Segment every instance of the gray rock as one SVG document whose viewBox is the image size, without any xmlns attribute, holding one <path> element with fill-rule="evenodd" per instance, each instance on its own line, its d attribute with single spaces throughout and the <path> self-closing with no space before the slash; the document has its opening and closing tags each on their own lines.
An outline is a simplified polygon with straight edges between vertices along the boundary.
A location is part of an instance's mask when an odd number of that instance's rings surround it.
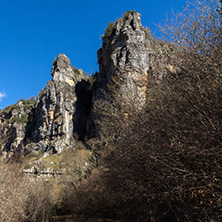
<svg viewBox="0 0 222 222">
<path fill-rule="evenodd" d="M 27 127 L 27 124 L 30 120 L 32 115 L 32 111 L 35 105 L 35 101 L 25 100 L 21 99 L 15 104 L 7 107 L 3 110 L 0 113 L 0 127 L 1 131 L 0 132 L 0 150 L 8 152 L 14 152 L 22 143 L 25 137 L 27 130 L 26 125 Z"/>
<path fill-rule="evenodd" d="M 37 102 L 36 107 L 35 115 L 36 123 L 33 135 L 34 140 L 37 144 L 40 141 L 46 141 L 46 144 L 50 144 L 54 146 L 57 151 L 61 152 L 64 146 L 69 146 L 71 142 L 73 136 L 74 124 L 75 104 L 77 99 L 75 89 L 76 84 L 82 80 L 87 78 L 87 76 L 82 70 L 78 70 L 78 72 L 75 72 L 71 65 L 69 58 L 62 54 L 61 53 L 53 63 L 51 74 L 53 78 L 52 80 L 48 82 L 46 88 L 39 93 Z M 58 141 L 62 141 L 58 146 Z"/>
<path fill-rule="evenodd" d="M 150 43 L 146 36 L 145 30 L 141 24 L 140 14 L 134 11 L 128 13 L 128 15 L 123 18 L 117 20 L 110 36 L 104 35 L 103 40 L 102 48 L 98 50 L 97 56 L 98 56 L 99 69 L 98 80 L 97 78 L 98 89 L 93 99 L 97 100 L 101 95 L 101 91 L 106 88 L 107 84 L 112 83 L 113 78 L 118 83 L 119 89 L 119 93 L 122 97 L 123 101 L 127 103 L 134 104 L 135 107 L 139 109 L 145 105 L 146 97 L 147 78 L 149 69 L 149 54 L 147 48 L 149 47 Z"/>
<path fill-rule="evenodd" d="M 78 135 L 77 139 L 81 140 L 85 140 L 86 136 L 90 137 L 98 134 L 96 122 L 100 117 L 97 107 L 97 102 L 102 100 L 110 102 L 111 95 L 118 96 L 124 108 L 130 106 L 136 110 L 142 109 L 146 104 L 149 78 L 156 79 L 157 84 L 161 82 L 166 74 L 170 72 L 175 72 L 176 68 L 171 65 L 169 54 L 174 50 L 170 45 L 154 40 L 149 31 L 141 25 L 140 14 L 134 11 L 128 11 L 123 17 L 115 22 L 110 24 L 103 37 L 103 42 L 102 46 L 97 53 L 99 67 L 99 71 L 96 75 L 95 79 L 95 84 L 89 83 L 87 75 L 77 68 L 73 68 L 68 57 L 61 53 L 54 62 L 51 70 L 52 80 L 48 82 L 46 87 L 39 93 L 36 104 L 21 100 L 16 104 L 6 108 L 0 112 L 0 152 L 5 150 L 14 152 L 18 147 L 22 145 L 24 150 L 24 155 L 30 151 L 41 150 L 61 153 L 64 148 L 70 146 L 73 138 L 74 134 Z"/>
<path fill-rule="evenodd" d="M 140 14 L 134 11 L 129 11 L 124 14 L 123 18 L 118 19 L 115 23 L 110 23 L 102 38 L 103 40 L 102 48 L 99 49 L 97 53 L 99 67 L 99 71 L 96 75 L 96 79 L 95 88 L 93 92 L 93 109 L 88 119 L 87 126 L 88 131 L 87 133 L 88 137 L 98 136 L 100 126 L 98 126 L 98 122 L 100 122 L 100 110 L 99 106 L 105 101 L 111 102 L 112 97 L 116 98 L 121 104 L 127 115 L 128 110 L 134 111 L 141 110 L 147 103 L 148 83 L 150 79 L 154 79 L 159 84 L 161 83 L 165 75 L 169 73 L 170 62 L 170 57 L 168 54 L 172 52 L 172 48 L 166 43 L 159 41 L 155 41 L 148 28 L 146 29 L 141 25 Z"/>
</svg>

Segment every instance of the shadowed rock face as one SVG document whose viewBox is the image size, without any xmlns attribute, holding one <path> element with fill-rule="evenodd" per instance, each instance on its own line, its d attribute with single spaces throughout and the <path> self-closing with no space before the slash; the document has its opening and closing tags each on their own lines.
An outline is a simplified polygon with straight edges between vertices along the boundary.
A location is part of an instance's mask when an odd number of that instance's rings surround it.
<svg viewBox="0 0 222 222">
<path fill-rule="evenodd" d="M 147 49 L 150 47 L 150 42 L 147 40 L 145 30 L 141 24 L 140 15 L 139 13 L 132 11 L 125 14 L 123 18 L 119 19 L 115 22 L 113 30 L 109 36 L 105 35 L 103 38 L 103 43 L 102 48 L 98 50 L 97 56 L 98 56 L 99 69 L 99 73 L 97 81 L 98 86 L 98 90 L 95 96 L 95 100 L 100 97 L 100 93 L 101 89 L 104 89 L 106 84 L 112 82 L 112 80 L 116 81 L 118 84 L 120 92 L 124 101 L 128 101 L 134 104 L 136 108 L 140 108 L 145 105 L 146 97 L 147 78 L 149 69 L 149 54 Z"/>
<path fill-rule="evenodd" d="M 84 80 L 82 80 L 76 84 L 75 90 L 77 98 L 77 100 L 75 105 L 76 113 L 75 111 L 74 126 L 75 124 L 74 133 L 78 134 L 77 135 L 79 140 L 84 140 L 87 132 L 87 123 L 89 115 L 91 111 L 92 105 L 92 92 L 91 90 L 88 82 Z"/>
</svg>

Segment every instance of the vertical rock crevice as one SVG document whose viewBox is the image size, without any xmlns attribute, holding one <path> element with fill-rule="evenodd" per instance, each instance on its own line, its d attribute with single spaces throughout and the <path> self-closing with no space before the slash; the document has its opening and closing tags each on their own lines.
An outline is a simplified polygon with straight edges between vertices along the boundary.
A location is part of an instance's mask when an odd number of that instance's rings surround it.
<svg viewBox="0 0 222 222">
<path fill-rule="evenodd" d="M 76 113 L 75 111 L 74 126 L 75 124 L 74 132 L 77 136 L 79 140 L 85 140 L 87 132 L 87 124 L 88 118 L 92 108 L 92 91 L 88 82 L 84 80 L 82 80 L 76 84 L 75 90 L 77 98 L 76 105 L 75 103 L 75 107 Z"/>
</svg>

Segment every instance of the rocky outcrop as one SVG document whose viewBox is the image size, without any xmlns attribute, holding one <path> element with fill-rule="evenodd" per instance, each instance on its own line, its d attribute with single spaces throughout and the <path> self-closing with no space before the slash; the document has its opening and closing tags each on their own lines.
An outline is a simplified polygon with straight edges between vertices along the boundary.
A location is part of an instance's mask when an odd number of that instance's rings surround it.
<svg viewBox="0 0 222 222">
<path fill-rule="evenodd" d="M 140 14 L 134 11 L 127 11 L 122 18 L 118 19 L 115 23 L 111 22 L 108 26 L 103 37 L 102 36 L 103 41 L 102 48 L 99 49 L 97 53 L 99 67 L 99 71 L 95 76 L 96 80 L 93 89 L 93 109 L 88 120 L 87 126 L 88 130 L 88 137 L 98 136 L 100 127 L 97 123 L 100 122 L 100 113 L 105 111 L 104 107 L 107 102 L 112 103 L 113 98 L 121 103 L 121 109 L 127 117 L 130 112 L 140 110 L 147 104 L 147 97 L 150 86 L 149 83 L 151 79 L 156 83 L 159 84 L 163 81 L 164 76 L 175 69 L 170 60 L 173 49 L 169 44 L 157 41 L 153 38 L 148 28 L 144 28 L 141 23 Z"/>
<path fill-rule="evenodd" d="M 35 151 L 41 150 L 60 153 L 64 147 L 70 146 L 73 137 L 75 133 L 83 135 L 85 134 L 86 119 L 87 113 L 91 108 L 90 101 L 91 103 L 90 90 L 87 88 L 89 84 L 85 81 L 89 78 L 83 71 L 76 68 L 73 68 L 68 57 L 61 53 L 54 62 L 51 70 L 52 80 L 48 82 L 46 87 L 38 94 L 37 101 L 21 100 L 16 104 L 8 107 L 1 111 L 0 116 L 1 119 L 0 124 L 1 133 L 0 134 L 0 140 L 1 144 L 0 151 L 4 151 L 13 153 L 18 149 L 23 150 L 24 154 L 34 150 Z"/>
<path fill-rule="evenodd" d="M 155 78 L 157 83 L 161 82 L 166 73 L 175 71 L 174 67 L 170 62 L 169 55 L 173 50 L 170 45 L 154 40 L 149 31 L 141 25 L 140 14 L 134 11 L 127 11 L 123 16 L 114 23 L 109 24 L 105 33 L 102 46 L 97 53 L 99 68 L 99 72 L 94 76 L 90 78 L 81 70 L 73 68 L 68 57 L 61 53 L 54 62 L 51 70 L 52 80 L 48 82 L 46 87 L 39 94 L 36 102 L 28 109 L 27 103 L 21 102 L 17 103 L 16 106 L 10 106 L 10 109 L 4 109 L 0 114 L 1 121 L 0 124 L 1 133 L 0 137 L 1 145 L 0 150 L 9 150 L 13 151 L 16 146 L 23 145 L 23 150 L 28 152 L 41 150 L 60 153 L 64 147 L 69 147 L 74 136 L 78 140 L 85 140 L 86 136 L 90 137 L 98 135 L 96 121 L 101 117 L 98 111 L 97 102 L 102 101 L 110 102 L 112 96 L 118 97 L 124 107 L 131 106 L 136 110 L 142 109 L 146 104 L 148 89 L 149 78 Z M 128 117 L 128 112 L 123 111 Z"/>
<path fill-rule="evenodd" d="M 118 85 L 119 89 L 119 93 L 121 96 L 123 101 L 133 103 L 137 108 L 141 108 L 145 105 L 146 97 L 147 80 L 149 68 L 149 54 L 148 50 L 150 47 L 150 41 L 146 38 L 146 34 L 145 30 L 141 24 L 140 14 L 134 11 L 130 11 L 124 14 L 123 18 L 117 20 L 114 24 L 110 23 L 107 29 L 106 33 L 103 37 L 103 41 L 102 48 L 98 50 L 97 56 L 98 54 L 99 73 L 97 81 L 98 89 L 95 96 L 95 100 L 100 96 L 100 92 L 106 85 L 112 83 L 114 80 Z"/>
<path fill-rule="evenodd" d="M 49 144 L 53 147 L 60 153 L 64 146 L 69 146 L 73 136 L 74 128 L 74 124 L 75 104 L 77 100 L 75 89 L 76 84 L 82 80 L 88 78 L 86 74 L 82 70 L 74 69 L 72 67 L 69 58 L 64 55 L 65 54 L 60 54 L 56 60 L 53 63 L 51 74 L 53 78 L 52 80 L 48 82 L 46 88 L 39 93 L 38 97 L 35 112 L 35 123 L 34 130 L 32 136 L 35 143 L 41 142 L 44 147 L 44 144 Z"/>
<path fill-rule="evenodd" d="M 21 144 L 26 134 L 27 130 L 27 123 L 31 121 L 32 121 L 32 115 L 33 109 L 35 105 L 35 101 L 31 100 L 27 100 L 21 99 L 14 105 L 9 106 L 0 112 L 0 151 L 10 156 L 10 152 L 13 153 Z"/>
</svg>

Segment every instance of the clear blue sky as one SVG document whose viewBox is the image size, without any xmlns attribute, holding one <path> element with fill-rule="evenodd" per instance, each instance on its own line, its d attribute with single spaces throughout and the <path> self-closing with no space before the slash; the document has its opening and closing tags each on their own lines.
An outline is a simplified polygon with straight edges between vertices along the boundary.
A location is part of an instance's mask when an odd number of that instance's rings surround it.
<svg viewBox="0 0 222 222">
<path fill-rule="evenodd" d="M 52 63 L 59 53 L 64 53 L 70 58 L 72 65 L 82 69 L 89 74 L 98 70 L 97 61 L 97 51 L 101 46 L 101 37 L 109 22 L 121 17 L 127 10 L 135 10 L 142 14 L 142 25 L 150 28 L 153 33 L 156 29 L 155 24 L 163 22 L 168 12 L 169 16 L 172 10 L 177 11 L 181 11 L 185 5 L 186 0 L 120 0 L 116 1 L 96 0 L 92 1 L 88 0 L 9 0 L 0 0 L 0 108 L 16 103 L 21 98 L 28 98 L 31 96 L 37 96 L 38 92 L 46 86 L 46 82 L 52 78 L 50 74 Z"/>
</svg>

